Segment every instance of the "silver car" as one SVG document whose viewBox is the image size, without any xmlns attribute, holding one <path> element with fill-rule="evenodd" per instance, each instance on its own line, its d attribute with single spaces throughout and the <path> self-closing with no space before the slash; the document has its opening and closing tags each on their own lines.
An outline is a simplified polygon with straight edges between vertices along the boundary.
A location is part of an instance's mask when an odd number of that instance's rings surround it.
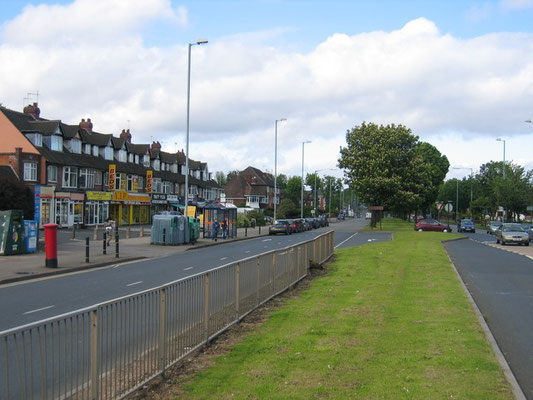
<svg viewBox="0 0 533 400">
<path fill-rule="evenodd" d="M 515 223 L 504 223 L 495 231 L 496 243 L 500 243 L 504 245 L 511 243 L 516 243 L 519 245 L 524 244 L 525 246 L 529 246 L 529 237 L 528 233 L 524 230 L 521 224 Z"/>
</svg>

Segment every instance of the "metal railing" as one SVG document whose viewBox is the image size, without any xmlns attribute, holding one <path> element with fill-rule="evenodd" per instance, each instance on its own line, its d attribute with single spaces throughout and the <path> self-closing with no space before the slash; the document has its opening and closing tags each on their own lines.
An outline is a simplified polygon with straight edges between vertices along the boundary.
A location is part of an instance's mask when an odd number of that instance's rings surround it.
<svg viewBox="0 0 533 400">
<path fill-rule="evenodd" d="M 231 263 L 155 288 L 0 333 L 0 400 L 29 399 L 112 399 L 124 397 L 167 369 L 241 319 L 260 305 L 282 292 L 306 276 L 310 261 L 323 264 L 333 253 L 334 232 L 330 231 L 312 240 Z"/>
</svg>

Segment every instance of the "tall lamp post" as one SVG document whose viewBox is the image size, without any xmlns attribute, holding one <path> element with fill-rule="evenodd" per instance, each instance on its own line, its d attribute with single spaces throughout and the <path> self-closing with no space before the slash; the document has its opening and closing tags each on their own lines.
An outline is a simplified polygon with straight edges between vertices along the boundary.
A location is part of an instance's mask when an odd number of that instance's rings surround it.
<svg viewBox="0 0 533 400">
<path fill-rule="evenodd" d="M 504 139 L 498 138 L 497 137 L 496 141 L 500 141 L 503 142 L 503 177 L 504 181 L 506 177 L 506 170 L 505 166 L 506 158 L 506 142 Z"/>
<path fill-rule="evenodd" d="M 204 39 L 200 39 L 193 43 L 188 43 L 188 63 L 187 86 L 187 104 L 186 127 L 186 155 L 185 178 L 185 198 L 184 205 L 185 207 L 184 214 L 186 218 L 188 215 L 189 183 L 189 139 L 190 117 L 190 88 L 191 66 L 191 46 L 198 45 L 207 44 L 208 40 Z"/>
<path fill-rule="evenodd" d="M 302 175 L 301 194 L 301 217 L 303 220 L 304 210 L 304 148 L 305 144 L 311 143 L 311 141 L 305 141 L 303 142 L 302 143 Z"/>
<path fill-rule="evenodd" d="M 531 222 L 533 225 L 533 208 L 531 211 Z M 533 123 L 533 121 L 530 119 L 529 119 L 524 122 L 529 123 L 531 123 L 529 124 Z"/>
<path fill-rule="evenodd" d="M 317 210 L 317 205 L 316 207 L 317 201 L 317 178 L 318 172 L 324 171 L 328 171 L 337 170 L 334 168 L 327 168 L 329 169 L 325 169 L 315 170 L 314 189 L 315 187 L 314 204 L 315 216 L 316 218 Z"/>
<path fill-rule="evenodd" d="M 279 120 L 275 119 L 275 158 L 274 179 L 274 216 L 273 214 L 274 221 L 276 220 L 277 210 L 277 128 L 278 122 L 282 121 L 286 121 L 286 118 L 280 118 Z"/>
<path fill-rule="evenodd" d="M 473 182 L 471 182 L 470 193 L 470 214 L 471 218 L 473 217 L 472 208 L 471 204 L 473 200 Z M 473 175 L 473 168 L 467 167 L 454 167 L 451 169 L 459 170 L 464 169 L 468 169 L 471 171 L 470 175 L 472 179 Z M 458 184 L 459 180 L 457 180 L 457 184 L 456 203 L 456 219 L 459 219 L 457 218 L 458 210 Z"/>
</svg>

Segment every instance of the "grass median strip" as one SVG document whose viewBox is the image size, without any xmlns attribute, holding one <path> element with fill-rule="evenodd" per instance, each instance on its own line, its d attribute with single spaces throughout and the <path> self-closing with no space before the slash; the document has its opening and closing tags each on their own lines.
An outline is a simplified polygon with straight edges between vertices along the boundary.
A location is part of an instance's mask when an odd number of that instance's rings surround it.
<svg viewBox="0 0 533 400">
<path fill-rule="evenodd" d="M 328 274 L 313 281 L 310 287 L 272 313 L 268 321 L 226 353 L 218 357 L 211 366 L 170 390 L 169 395 L 192 399 L 309 399 L 317 398 L 340 399 L 362 398 L 369 399 L 513 399 L 512 393 L 496 360 L 441 245 L 440 241 L 457 235 L 405 231 L 396 233 L 393 241 L 372 244 L 337 251 L 336 260 L 330 265 Z"/>
</svg>

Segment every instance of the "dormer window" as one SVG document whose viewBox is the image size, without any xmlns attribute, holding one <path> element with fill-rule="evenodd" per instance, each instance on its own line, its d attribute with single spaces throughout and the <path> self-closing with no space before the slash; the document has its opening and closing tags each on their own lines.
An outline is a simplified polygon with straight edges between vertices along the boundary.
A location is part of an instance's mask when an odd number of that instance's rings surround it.
<svg viewBox="0 0 533 400">
<path fill-rule="evenodd" d="M 69 150 L 73 153 L 80 154 L 81 154 L 81 141 L 78 139 L 71 139 L 68 143 Z"/>
<path fill-rule="evenodd" d="M 99 154 L 99 149 L 97 145 L 93 145 L 92 150 L 93 157 L 94 155 L 96 158 Z"/>
<path fill-rule="evenodd" d="M 128 156 L 128 161 L 129 163 L 133 163 L 134 161 L 134 155 L 130 153 Z"/>
<path fill-rule="evenodd" d="M 54 135 L 52 135 L 51 138 L 51 147 L 50 145 L 51 150 L 58 151 L 62 151 L 63 149 L 63 140 L 62 136 Z"/>
<path fill-rule="evenodd" d="M 127 152 L 125 150 L 121 149 L 116 153 L 118 153 L 117 156 L 118 161 L 123 162 L 127 162 Z"/>
<path fill-rule="evenodd" d="M 106 146 L 104 150 L 104 158 L 107 160 L 113 160 L 113 148 L 109 146 Z"/>
<path fill-rule="evenodd" d="M 144 155 L 143 165 L 148 168 L 150 167 L 150 159 L 149 155 Z"/>
<path fill-rule="evenodd" d="M 153 167 L 155 169 L 153 170 L 160 171 L 160 160 L 156 159 L 154 159 L 153 163 Z"/>
<path fill-rule="evenodd" d="M 164 171 L 166 170 L 166 164 L 167 163 L 163 162 L 161 164 L 161 170 Z"/>
<path fill-rule="evenodd" d="M 134 162 L 135 164 L 139 164 L 139 155 L 135 155 L 134 158 Z"/>
<path fill-rule="evenodd" d="M 38 133 L 30 133 L 25 136 L 30 140 L 33 145 L 38 147 L 42 147 L 42 134 Z"/>
<path fill-rule="evenodd" d="M 90 155 L 91 153 L 91 145 L 89 144 L 85 144 L 83 145 L 84 149 L 84 154 L 86 154 Z"/>
<path fill-rule="evenodd" d="M 178 169 L 178 165 L 174 163 L 174 164 L 171 165 L 171 172 L 176 173 L 177 173 Z"/>
</svg>

